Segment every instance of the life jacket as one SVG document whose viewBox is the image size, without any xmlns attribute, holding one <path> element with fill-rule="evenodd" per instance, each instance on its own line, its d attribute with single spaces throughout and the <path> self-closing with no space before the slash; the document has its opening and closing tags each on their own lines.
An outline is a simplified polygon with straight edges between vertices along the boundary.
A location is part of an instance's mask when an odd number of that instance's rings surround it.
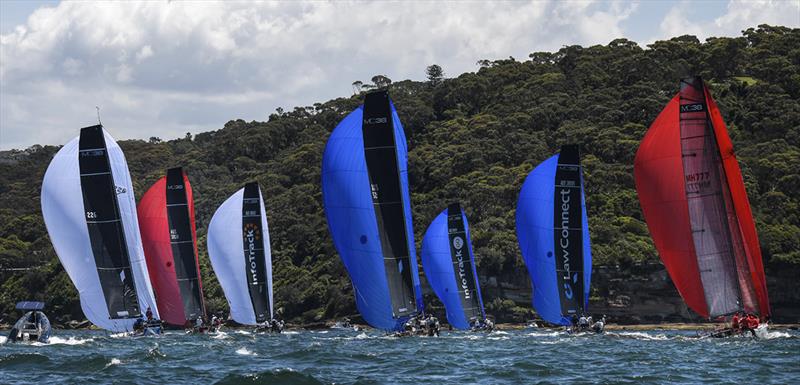
<svg viewBox="0 0 800 385">
<path fill-rule="evenodd" d="M 731 327 L 735 329 L 738 329 L 740 326 L 740 318 L 738 314 L 736 314 L 732 317 L 731 322 Z"/>
</svg>

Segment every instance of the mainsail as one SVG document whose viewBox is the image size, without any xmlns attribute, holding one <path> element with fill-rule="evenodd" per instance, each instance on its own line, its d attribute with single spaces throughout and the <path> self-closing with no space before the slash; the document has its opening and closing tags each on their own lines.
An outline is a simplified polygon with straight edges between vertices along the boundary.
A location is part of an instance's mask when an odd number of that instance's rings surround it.
<svg viewBox="0 0 800 385">
<path fill-rule="evenodd" d="M 634 170 L 637 189 L 644 216 L 658 252 L 679 292 L 688 306 L 703 317 L 710 318 L 743 310 L 768 317 L 770 313 L 765 277 L 758 239 L 742 177 L 722 116 L 703 81 L 699 77 L 682 80 L 680 91 L 667 105 L 648 130 L 636 154 Z"/>
<path fill-rule="evenodd" d="M 357 307 L 366 321 L 374 327 L 386 330 L 399 330 L 407 318 L 423 310 L 415 249 L 408 185 L 406 139 L 397 113 L 385 90 L 366 94 L 364 105 L 353 111 L 335 128 L 327 143 L 322 163 L 322 189 L 325 210 L 332 238 L 353 283 Z"/>
<path fill-rule="evenodd" d="M 436 217 L 428 228 L 423 239 L 421 254 L 422 261 L 426 277 L 437 296 L 445 306 L 448 322 L 452 326 L 459 329 L 468 329 L 475 319 L 483 320 L 485 316 L 484 310 L 471 242 L 469 227 L 466 216 L 458 203 L 453 203 Z"/>
<path fill-rule="evenodd" d="M 41 197 L 43 217 L 56 253 L 79 293 L 83 312 L 90 321 L 99 327 L 116 332 L 132 330 L 134 322 L 150 308 L 157 319 L 158 314 L 142 248 L 131 180 L 123 151 L 101 125 L 82 128 L 80 136 L 67 143 L 53 158 L 44 176 Z"/>
<path fill-rule="evenodd" d="M 193 322 L 198 317 L 204 317 L 205 313 L 200 276 L 197 248 L 194 207 L 191 186 L 187 176 L 180 167 L 167 170 L 167 175 L 159 179 L 143 196 L 138 206 L 138 216 L 146 260 L 160 315 L 165 322 L 182 327 L 189 321 Z"/>
<path fill-rule="evenodd" d="M 230 306 L 232 319 L 241 324 L 254 325 L 261 324 L 274 318 L 272 267 L 271 253 L 266 212 L 260 189 L 257 183 L 247 183 L 244 187 L 231 196 L 217 209 L 210 222 L 208 232 L 208 251 L 212 266 Z"/>
<path fill-rule="evenodd" d="M 577 145 L 564 145 L 558 154 L 544 161 L 529 174 L 521 188 L 516 214 L 517 232 L 520 248 L 530 276 L 533 288 L 533 305 L 543 319 L 553 324 L 570 325 L 572 316 L 586 313 L 591 282 L 592 260 L 579 150 Z"/>
</svg>

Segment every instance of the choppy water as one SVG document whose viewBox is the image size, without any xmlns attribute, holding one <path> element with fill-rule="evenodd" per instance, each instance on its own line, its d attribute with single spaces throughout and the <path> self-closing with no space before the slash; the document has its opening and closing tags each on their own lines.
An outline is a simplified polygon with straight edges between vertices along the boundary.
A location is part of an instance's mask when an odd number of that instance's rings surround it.
<svg viewBox="0 0 800 385">
<path fill-rule="evenodd" d="M 431 383 L 525 384 L 530 383 L 800 383 L 800 332 L 772 331 L 768 340 L 744 338 L 694 340 L 695 333 L 683 331 L 612 332 L 599 336 L 570 336 L 560 332 L 523 330 L 482 334 L 444 332 L 440 338 L 413 337 L 401 338 L 389 337 L 378 331 L 358 332 L 343 330 L 290 332 L 280 335 L 257 335 L 244 331 L 229 330 L 219 336 L 185 335 L 175 332 L 156 338 L 122 338 L 95 331 L 62 331 L 58 330 L 49 345 L 0 344 L 0 383 L 17 384 L 44 383 L 56 384 L 133 383 L 164 384 L 240 384 L 408 384 Z"/>
</svg>

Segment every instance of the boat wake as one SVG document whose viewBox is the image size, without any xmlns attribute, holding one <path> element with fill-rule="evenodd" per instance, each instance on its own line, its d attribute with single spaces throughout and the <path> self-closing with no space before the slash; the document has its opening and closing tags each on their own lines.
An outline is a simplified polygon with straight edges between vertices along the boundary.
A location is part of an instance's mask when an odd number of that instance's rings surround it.
<svg viewBox="0 0 800 385">
<path fill-rule="evenodd" d="M 83 339 L 72 336 L 67 338 L 63 338 L 55 336 L 51 336 L 48 344 L 34 343 L 37 345 L 82 345 L 94 341 L 94 338 L 89 338 Z"/>
<path fill-rule="evenodd" d="M 651 334 L 640 332 L 606 332 L 606 335 L 621 338 L 633 339 L 640 340 L 663 341 L 670 340 L 670 337 L 664 334 Z"/>
</svg>

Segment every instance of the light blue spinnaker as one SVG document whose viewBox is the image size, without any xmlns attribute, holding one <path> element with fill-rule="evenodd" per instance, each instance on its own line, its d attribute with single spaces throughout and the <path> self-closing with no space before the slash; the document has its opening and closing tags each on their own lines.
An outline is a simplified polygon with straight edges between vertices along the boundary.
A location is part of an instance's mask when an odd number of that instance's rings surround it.
<svg viewBox="0 0 800 385">
<path fill-rule="evenodd" d="M 577 145 L 563 146 L 560 153 L 544 161 L 529 174 L 521 189 L 516 214 L 517 235 L 522 255 L 529 272 L 533 288 L 533 306 L 544 320 L 553 324 L 570 325 L 572 316 L 586 313 L 590 289 L 592 260 L 587 215 L 583 187 L 582 171 Z"/>
<path fill-rule="evenodd" d="M 352 280 L 357 307 L 366 322 L 374 327 L 385 330 L 400 330 L 410 317 L 422 312 L 423 307 L 413 235 L 407 168 L 407 145 L 403 129 L 395 109 L 384 90 L 367 94 L 364 105 L 359 107 L 342 120 L 329 137 L 323 157 L 322 172 L 322 189 L 324 206 L 333 242 Z"/>
<path fill-rule="evenodd" d="M 445 306 L 448 322 L 452 326 L 459 329 L 469 329 L 476 319 L 483 321 L 485 316 L 481 293 L 472 249 L 470 232 L 466 216 L 459 204 L 455 202 L 437 216 L 427 229 L 422 243 L 421 256 L 426 277 L 433 290 Z"/>
</svg>

